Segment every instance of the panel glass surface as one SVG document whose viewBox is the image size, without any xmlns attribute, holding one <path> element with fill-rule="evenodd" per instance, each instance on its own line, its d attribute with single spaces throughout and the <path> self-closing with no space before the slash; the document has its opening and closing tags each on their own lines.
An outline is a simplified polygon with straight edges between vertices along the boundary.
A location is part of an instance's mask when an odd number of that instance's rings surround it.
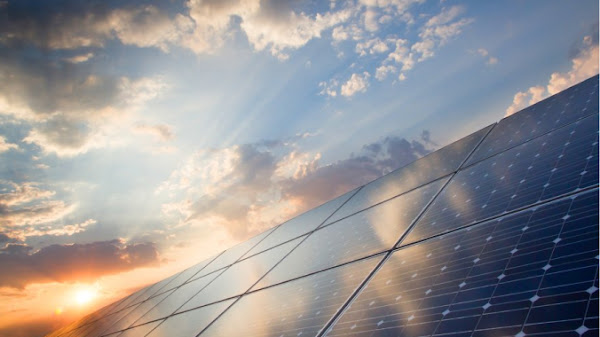
<svg viewBox="0 0 600 337">
<path fill-rule="evenodd" d="M 585 336 L 598 336 L 598 189 L 513 214 L 438 237 L 394 252 L 326 336 L 429 336 L 433 335 L 464 336 L 549 336 L 553 335 L 578 336 L 577 332 L 589 329 Z"/>
<path fill-rule="evenodd" d="M 157 304 L 172 293 L 172 291 L 168 291 L 170 292 L 165 292 L 157 296 L 151 298 L 139 304 L 136 308 L 113 324 L 107 329 L 100 335 L 106 335 L 118 331 L 123 330 L 129 327 L 141 317 L 149 310 L 151 309 Z"/>
<path fill-rule="evenodd" d="M 223 271 L 218 271 L 207 275 L 206 275 L 183 285 L 177 289 L 166 298 L 149 310 L 139 319 L 133 325 L 138 325 L 158 319 L 166 317 L 173 313 L 192 297 L 203 289 L 219 275 Z"/>
<path fill-rule="evenodd" d="M 259 234 L 248 240 L 238 244 L 235 246 L 228 249 L 222 253 L 192 278 L 197 278 L 201 276 L 206 275 L 212 272 L 223 268 L 234 263 L 242 257 L 246 253 L 258 243 L 271 233 L 273 229 L 269 229 Z"/>
<path fill-rule="evenodd" d="M 282 243 L 310 232 L 320 225 L 357 191 L 355 189 L 324 204 L 300 215 L 286 222 L 275 228 L 272 234 L 268 236 L 245 255 L 250 256 Z"/>
<path fill-rule="evenodd" d="M 161 322 L 159 321 L 155 322 L 154 322 L 139 326 L 128 329 L 124 331 L 120 331 L 112 334 L 108 336 L 123 337 L 142 337 L 144 336 L 153 329 Z"/>
<path fill-rule="evenodd" d="M 239 262 L 233 265 L 220 275 L 210 284 L 177 311 L 180 312 L 198 307 L 209 303 L 218 301 L 244 293 L 246 291 L 262 277 L 277 263 L 296 246 L 305 237 L 301 237 Z"/>
<path fill-rule="evenodd" d="M 417 189 L 335 223 L 319 229 L 314 232 L 252 289 L 257 289 L 328 268 L 386 250 L 391 249 L 417 216 L 443 185 L 447 179 L 444 178 Z"/>
<path fill-rule="evenodd" d="M 478 163 L 461 171 L 453 178 L 428 209 L 402 244 L 414 242 L 461 226 L 466 225 L 512 210 L 598 184 L 598 115 L 593 115 L 568 126 L 552 132 Z"/>
<path fill-rule="evenodd" d="M 462 163 L 486 134 L 492 126 L 488 126 L 416 161 L 390 173 L 366 185 L 332 216 L 326 223 L 330 223 L 355 213 L 378 203 L 425 184 L 457 170 Z"/>
<path fill-rule="evenodd" d="M 194 337 L 216 318 L 226 309 L 233 303 L 235 299 L 232 299 L 220 302 L 172 316 L 165 320 L 154 330 L 147 337 Z"/>
<path fill-rule="evenodd" d="M 591 114 L 598 113 L 598 75 L 591 78 L 527 108 L 500 121 L 469 160 L 468 164 L 474 163 L 512 147 L 520 144 Z"/>
<path fill-rule="evenodd" d="M 94 337 L 101 336 L 101 334 L 109 328 L 115 323 L 133 311 L 140 304 L 136 304 L 114 313 L 105 316 L 81 328 L 76 330 L 68 336 L 73 337 Z"/>
<path fill-rule="evenodd" d="M 200 336 L 213 336 L 278 337 L 315 336 L 348 298 L 351 294 L 373 269 L 382 257 L 378 256 L 335 268 L 282 284 L 245 295 L 229 309 L 206 330 Z"/>
</svg>

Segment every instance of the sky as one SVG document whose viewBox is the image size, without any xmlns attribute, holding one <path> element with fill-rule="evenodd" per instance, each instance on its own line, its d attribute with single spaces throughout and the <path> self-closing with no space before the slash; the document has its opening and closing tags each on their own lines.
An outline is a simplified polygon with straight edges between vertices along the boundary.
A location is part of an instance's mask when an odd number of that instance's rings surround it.
<svg viewBox="0 0 600 337">
<path fill-rule="evenodd" d="M 474 1 L 400 0 L 305 1 L 295 0 L 50 1 L 2 0 L 0 4 L 0 267 L 0 336 L 40 336 L 154 281 L 158 281 L 307 210 L 408 163 L 598 73 L 598 0 L 563 1 L 541 0 Z"/>
</svg>

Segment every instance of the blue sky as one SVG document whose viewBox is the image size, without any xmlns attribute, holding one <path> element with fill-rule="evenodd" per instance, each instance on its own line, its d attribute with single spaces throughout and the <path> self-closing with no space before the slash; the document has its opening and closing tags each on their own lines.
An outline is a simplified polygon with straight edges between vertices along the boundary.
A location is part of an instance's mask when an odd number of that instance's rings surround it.
<svg viewBox="0 0 600 337">
<path fill-rule="evenodd" d="M 97 1 L 0 1 L 0 258 L 10 271 L 0 278 L 0 328 L 17 325 L 32 317 L 57 319 L 56 310 L 75 316 L 117 297 L 149 280 L 154 281 L 407 163 L 559 91 L 598 73 L 598 1 L 481 1 L 373 0 L 339 1 Z M 73 304 L 68 295 L 77 288 L 93 287 L 98 299 L 84 307 Z M 64 261 L 64 269 L 47 271 L 55 261 Z M 99 261 L 81 273 L 82 260 Z"/>
</svg>

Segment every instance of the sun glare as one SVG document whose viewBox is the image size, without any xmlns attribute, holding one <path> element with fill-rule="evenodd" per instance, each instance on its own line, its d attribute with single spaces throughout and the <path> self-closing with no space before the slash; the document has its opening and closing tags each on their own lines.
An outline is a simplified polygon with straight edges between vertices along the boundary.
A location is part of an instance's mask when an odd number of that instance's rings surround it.
<svg viewBox="0 0 600 337">
<path fill-rule="evenodd" d="M 75 302 L 80 305 L 84 305 L 90 302 L 97 296 L 97 292 L 95 289 L 91 288 L 84 288 L 77 290 L 75 293 Z"/>
</svg>

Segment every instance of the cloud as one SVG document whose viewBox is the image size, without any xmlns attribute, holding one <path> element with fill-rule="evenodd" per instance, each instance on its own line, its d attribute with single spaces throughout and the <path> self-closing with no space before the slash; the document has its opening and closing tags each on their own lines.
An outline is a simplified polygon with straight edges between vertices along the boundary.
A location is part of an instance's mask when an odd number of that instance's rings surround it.
<svg viewBox="0 0 600 337">
<path fill-rule="evenodd" d="M 376 73 L 375 76 L 377 80 L 382 81 L 391 73 L 395 73 L 397 70 L 396 66 L 390 65 L 382 65 L 376 69 Z"/>
<path fill-rule="evenodd" d="M 92 218 L 80 223 L 70 224 L 64 224 L 64 218 L 75 210 L 76 205 L 70 205 L 61 200 L 54 200 L 55 192 L 39 187 L 39 184 L 32 182 L 24 182 L 19 184 L 9 181 L 0 181 L 0 233 L 15 240 L 24 241 L 27 237 L 48 235 L 55 236 L 68 236 L 85 231 L 87 227 L 96 223 Z"/>
<path fill-rule="evenodd" d="M 60 6 L 51 2 L 43 4 L 35 4 L 36 8 L 30 8 L 31 2 L 10 2 L 8 6 L 0 7 L 0 13 L 5 18 L 0 25 L 0 42 L 12 46 L 18 46 L 24 44 L 31 44 L 44 49 L 76 49 L 86 47 L 103 47 L 108 40 L 116 39 L 124 44 L 142 47 L 155 47 L 164 51 L 168 51 L 168 45 L 179 41 L 182 34 L 191 29 L 191 19 L 181 14 L 177 14 L 172 17 L 165 13 L 155 6 L 151 5 L 112 9 L 105 5 L 72 1 L 62 1 Z"/>
<path fill-rule="evenodd" d="M 524 91 L 518 92 L 514 95 L 512 104 L 506 110 L 506 116 L 509 116 L 528 106 L 536 103 L 551 95 L 555 94 L 588 78 L 599 73 L 598 59 L 599 60 L 598 34 L 596 31 L 595 35 L 588 35 L 583 38 L 579 51 L 573 54 L 571 69 L 565 73 L 557 72 L 552 73 L 548 82 L 545 86 L 539 85 L 531 87 Z"/>
<path fill-rule="evenodd" d="M 0 109 L 1 113 L 26 122 L 31 128 L 29 133 L 22 141 L 40 146 L 43 151 L 61 156 L 72 156 L 116 143 L 123 139 L 121 129 L 128 117 L 148 101 L 157 97 L 167 86 L 161 78 L 149 78 L 145 77 L 134 79 L 94 73 L 94 66 L 87 63 L 55 62 L 43 56 L 30 56 L 26 61 L 19 51 L 0 51 Z"/>
<path fill-rule="evenodd" d="M 323 89 L 318 93 L 321 95 L 326 95 L 332 97 L 336 97 L 337 95 L 337 87 L 339 86 L 339 82 L 335 79 L 331 79 L 329 82 L 323 81 L 319 83 L 319 87 Z"/>
<path fill-rule="evenodd" d="M 355 50 L 360 56 L 365 56 L 367 53 L 372 54 L 380 54 L 385 52 L 389 49 L 386 43 L 378 38 L 375 38 L 361 43 L 357 43 Z"/>
<path fill-rule="evenodd" d="M 56 193 L 53 191 L 40 189 L 36 183 L 32 182 L 26 182 L 19 185 L 19 184 L 13 182 L 0 180 L 0 186 L 4 184 L 0 194 L 0 205 L 6 207 L 29 202 L 34 200 L 52 197 Z"/>
<path fill-rule="evenodd" d="M 269 50 L 271 54 L 282 60 L 289 58 L 288 51 L 300 48 L 314 38 L 320 38 L 323 31 L 347 20 L 351 14 L 351 10 L 345 9 L 309 15 L 303 12 L 297 12 L 290 6 L 292 2 L 252 0 L 248 1 L 235 0 L 225 1 L 207 1 L 189 0 L 187 4 L 190 16 L 195 24 L 192 37 L 181 43 L 197 53 L 210 53 L 221 47 L 232 34 L 234 27 L 232 19 L 236 17 L 240 19 L 239 27 L 255 50 Z"/>
<path fill-rule="evenodd" d="M 120 240 L 112 240 L 85 244 L 51 245 L 34 252 L 31 247 L 23 244 L 9 244 L 0 249 L 0 263 L 3 267 L 3 271 L 0 275 L 0 287 L 9 287 L 22 289 L 29 284 L 55 282 L 74 282 L 78 281 L 87 282 L 93 281 L 102 276 L 118 273 L 141 267 L 157 265 L 160 259 L 157 249 L 153 243 L 132 243 L 128 244 Z"/>
<path fill-rule="evenodd" d="M 492 66 L 498 63 L 498 59 L 497 58 L 490 55 L 489 54 L 488 50 L 487 50 L 484 48 L 480 48 L 476 51 L 471 53 L 475 53 L 479 55 L 486 60 L 486 65 Z"/>
<path fill-rule="evenodd" d="M 300 212 L 307 210 L 423 156 L 429 152 L 430 141 L 411 141 L 398 137 L 389 137 L 377 142 L 364 146 L 360 153 L 330 164 L 321 164 L 321 154 L 299 151 L 297 142 L 302 140 L 302 135 L 292 139 L 237 145 L 226 148 L 199 151 L 183 163 L 157 190 L 158 195 L 164 193 L 172 200 L 163 205 L 163 212 L 172 222 L 171 226 L 202 226 L 213 229 L 224 228 L 235 238 L 242 239 L 288 219 Z"/>
<path fill-rule="evenodd" d="M 65 61 L 72 63 L 79 63 L 86 62 L 94 57 L 94 53 L 90 52 L 89 53 L 77 55 L 73 56 L 74 57 L 65 58 Z"/>
<path fill-rule="evenodd" d="M 368 72 L 363 72 L 363 75 L 355 73 L 351 75 L 350 79 L 342 85 L 340 91 L 341 95 L 348 97 L 352 96 L 358 92 L 365 92 L 369 84 L 368 79 L 370 76 Z"/>
<path fill-rule="evenodd" d="M 142 123 L 138 123 L 140 124 L 135 125 L 133 130 L 138 133 L 151 135 L 162 141 L 168 141 L 173 139 L 174 137 L 173 131 L 171 126 L 163 124 L 153 125 L 149 125 Z"/>
<path fill-rule="evenodd" d="M 6 141 L 5 137 L 4 137 L 0 135 L 0 153 L 2 153 L 8 151 L 12 149 L 19 149 L 18 145 L 17 144 L 9 143 Z"/>
</svg>

